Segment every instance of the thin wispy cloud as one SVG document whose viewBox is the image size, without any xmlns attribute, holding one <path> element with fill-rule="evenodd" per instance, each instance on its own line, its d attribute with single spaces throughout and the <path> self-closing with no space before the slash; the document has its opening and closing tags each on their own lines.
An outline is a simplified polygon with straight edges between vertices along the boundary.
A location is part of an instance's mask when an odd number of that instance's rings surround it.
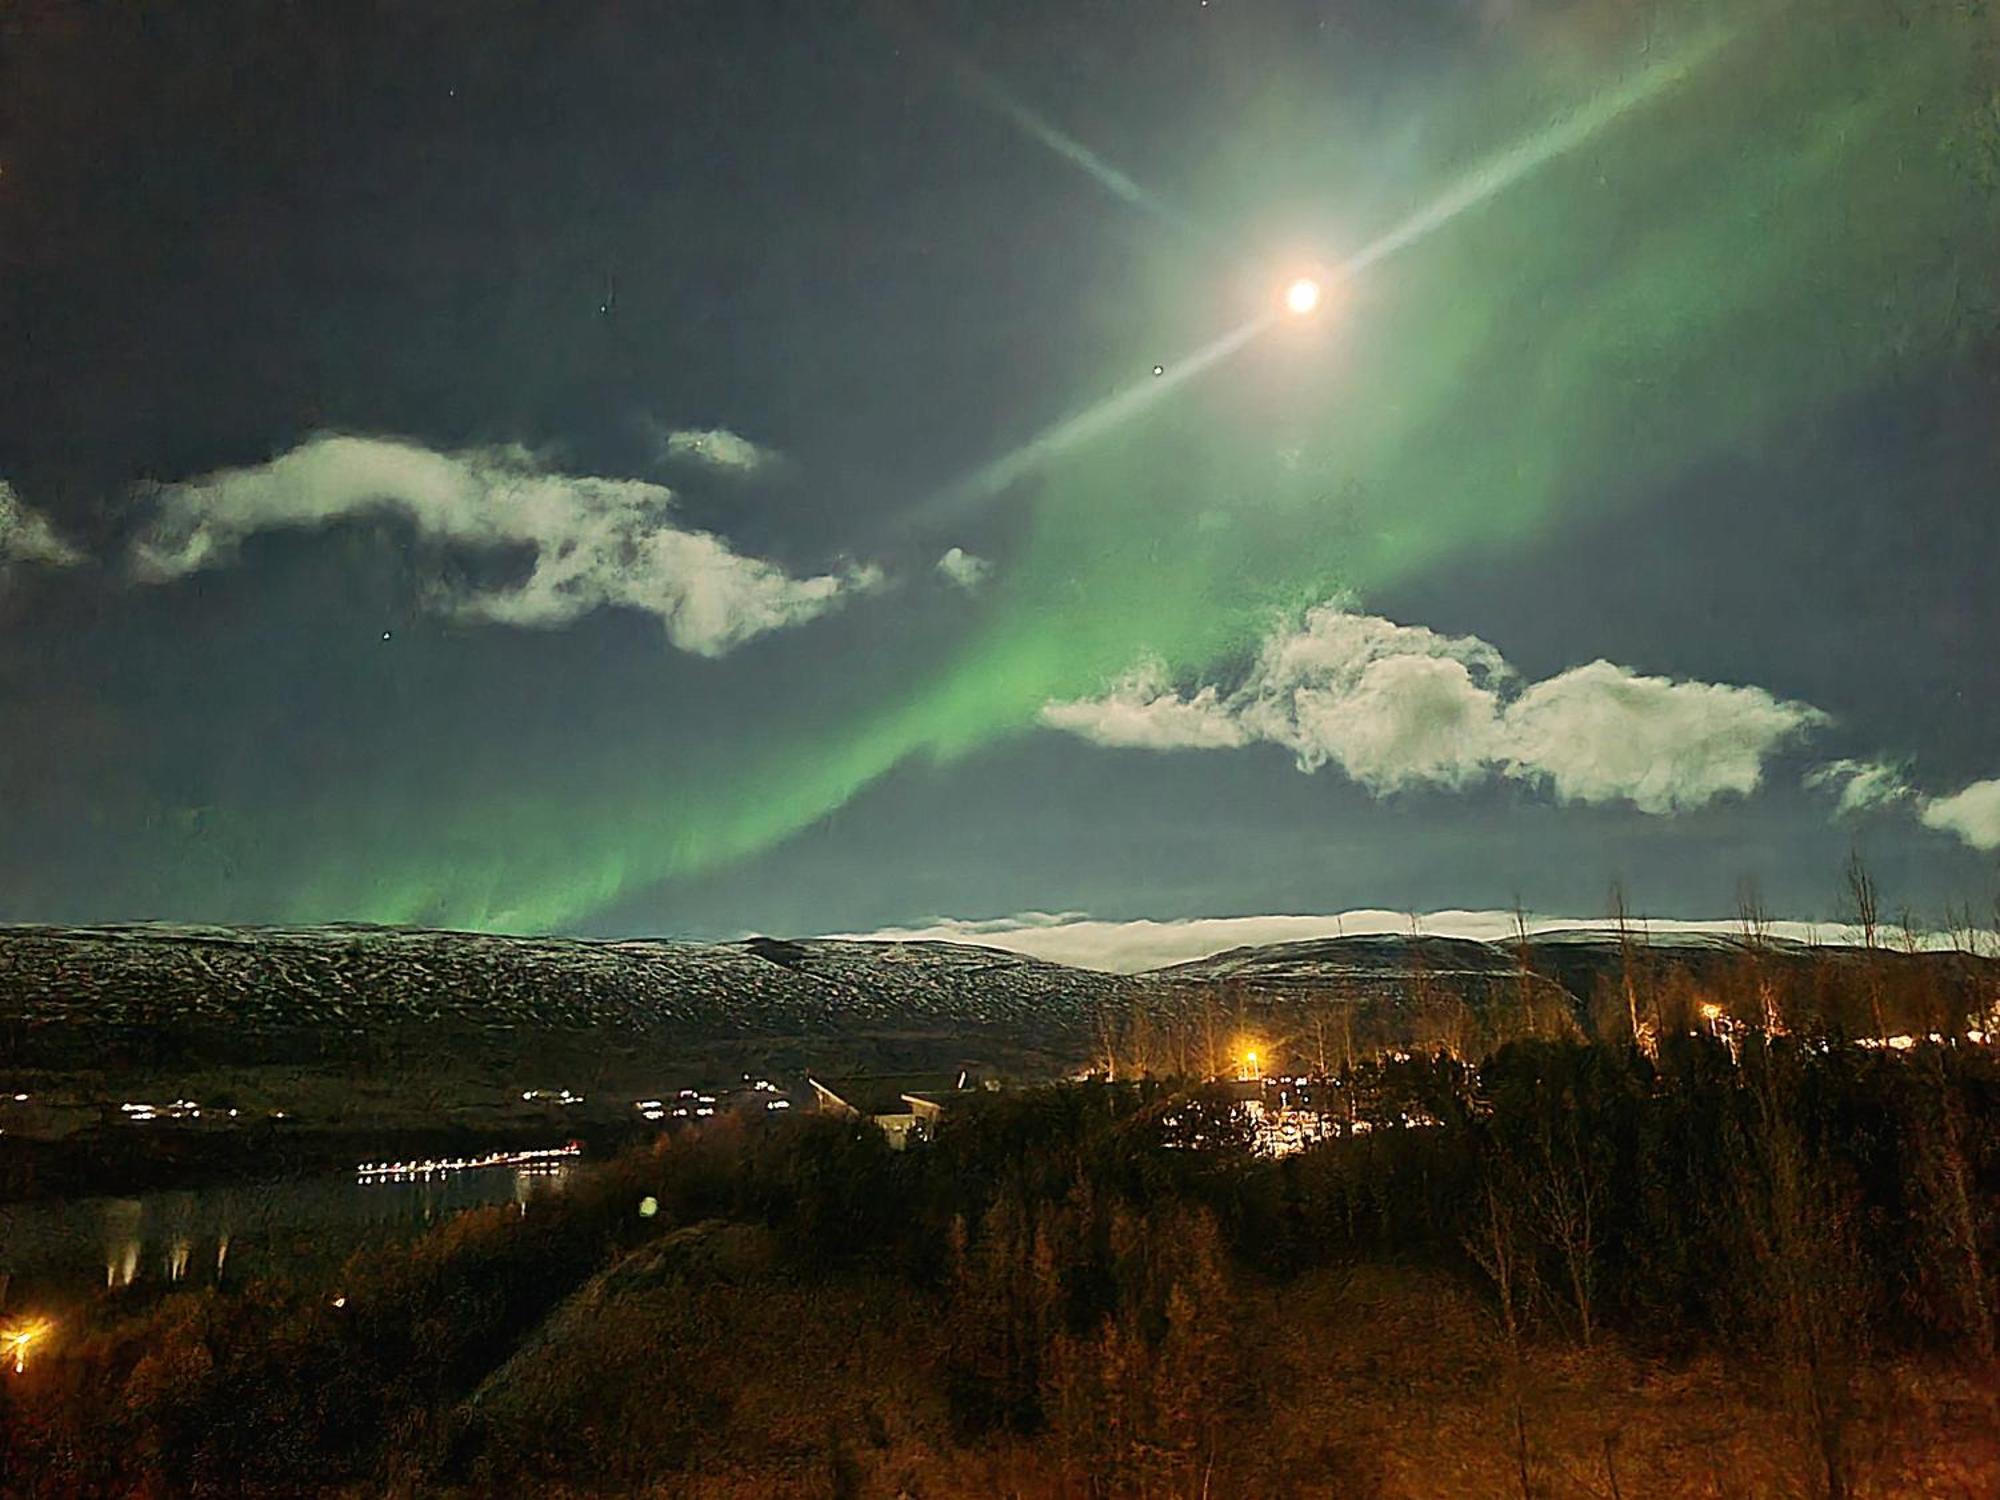
<svg viewBox="0 0 2000 1500">
<path fill-rule="evenodd" d="M 769 469 L 782 461 L 778 452 L 724 428 L 668 430 L 659 429 L 660 454 L 666 460 L 694 465 L 728 474 L 747 475 Z"/>
<path fill-rule="evenodd" d="M 310 529 L 369 512 L 397 513 L 428 537 L 465 547 L 524 549 L 530 558 L 526 575 L 504 584 L 471 587 L 438 600 L 439 607 L 463 617 L 526 627 L 559 627 L 603 607 L 635 608 L 657 618 L 674 647 L 703 656 L 717 657 L 748 640 L 822 615 L 852 594 L 880 584 L 880 570 L 862 566 L 802 579 L 769 562 L 737 553 L 721 537 L 675 524 L 673 492 L 653 482 L 557 472 L 524 448 L 507 446 L 444 453 L 401 440 L 323 435 L 265 464 L 223 471 L 158 490 L 152 520 L 133 545 L 131 571 L 142 581 L 165 582 L 232 562 L 243 539 L 262 531 Z"/>
<path fill-rule="evenodd" d="M 1902 766 L 1885 761 L 1841 759 L 1813 769 L 1804 777 L 1807 786 L 1835 794 L 1837 814 L 1850 816 L 1886 809 L 1904 809 L 1929 829 L 1951 835 L 1970 848 L 1984 852 L 2000 848 L 2000 778 L 1978 780 L 1948 795 L 1931 795 L 1911 784 Z"/>
<path fill-rule="evenodd" d="M 1184 697 L 1170 688 L 1164 666 L 1150 662 L 1135 668 L 1096 699 L 1049 703 L 1041 710 L 1041 722 L 1107 747 L 1159 750 L 1236 748 L 1250 743 L 1254 737 L 1212 685 Z"/>
<path fill-rule="evenodd" d="M 1474 637 L 1452 637 L 1328 604 L 1310 610 L 1297 628 L 1274 631 L 1246 679 L 1231 692 L 1213 684 L 1183 692 L 1156 666 L 1141 666 L 1097 698 L 1045 705 L 1042 722 L 1104 745 L 1154 749 L 1227 748 L 1259 742 L 1281 745 L 1309 773 L 1330 765 L 1376 794 L 1424 786 L 1459 788 L 1500 776 L 1544 785 L 1563 803 L 1624 803 L 1651 814 L 1673 813 L 1756 790 L 1768 759 L 1791 740 L 1829 721 L 1817 708 L 1776 698 L 1761 688 L 1652 678 L 1600 660 L 1525 686 L 1495 648 Z"/>
<path fill-rule="evenodd" d="M 986 581 L 992 570 L 992 563 L 968 552 L 958 546 L 952 546 L 937 560 L 936 567 L 938 573 L 952 583 L 968 591 L 975 591 Z"/>
<path fill-rule="evenodd" d="M 1804 784 L 1810 788 L 1831 793 L 1836 797 L 1836 811 L 1842 815 L 1852 815 L 1909 801 L 1916 796 L 1901 767 L 1885 761 L 1844 758 L 1813 768 L 1804 776 Z"/>
<path fill-rule="evenodd" d="M 24 563 L 48 566 L 71 566 L 83 561 L 83 554 L 62 539 L 45 516 L 22 502 L 10 484 L 0 479 L 0 564 Z"/>
</svg>

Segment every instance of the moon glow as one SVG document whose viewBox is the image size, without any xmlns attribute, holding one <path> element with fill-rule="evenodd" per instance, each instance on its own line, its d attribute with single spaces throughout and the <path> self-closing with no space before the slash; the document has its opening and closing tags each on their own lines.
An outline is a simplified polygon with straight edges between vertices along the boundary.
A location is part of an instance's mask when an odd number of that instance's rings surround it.
<svg viewBox="0 0 2000 1500">
<path fill-rule="evenodd" d="M 1284 304 L 1287 311 L 1297 317 L 1309 316 L 1319 308 L 1323 297 L 1323 289 L 1318 281 L 1310 277 L 1300 277 L 1289 283 L 1284 292 Z"/>
</svg>

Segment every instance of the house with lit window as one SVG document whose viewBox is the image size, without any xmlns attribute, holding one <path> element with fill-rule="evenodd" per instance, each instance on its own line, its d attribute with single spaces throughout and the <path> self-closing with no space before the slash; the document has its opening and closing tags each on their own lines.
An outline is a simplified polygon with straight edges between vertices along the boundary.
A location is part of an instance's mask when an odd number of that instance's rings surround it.
<svg viewBox="0 0 2000 1500">
<path fill-rule="evenodd" d="M 997 1087 L 997 1083 L 980 1084 L 964 1071 L 956 1074 L 904 1074 L 858 1075 L 836 1078 L 808 1077 L 818 1112 L 869 1120 L 884 1132 L 893 1148 L 902 1150 L 912 1138 L 923 1139 L 933 1134 L 949 1109 L 965 1098 Z"/>
</svg>

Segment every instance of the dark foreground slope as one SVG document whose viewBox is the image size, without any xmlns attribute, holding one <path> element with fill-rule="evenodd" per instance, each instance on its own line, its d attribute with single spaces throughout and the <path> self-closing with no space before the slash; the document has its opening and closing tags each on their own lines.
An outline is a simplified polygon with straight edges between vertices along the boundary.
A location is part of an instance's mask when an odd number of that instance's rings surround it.
<svg viewBox="0 0 2000 1500">
<path fill-rule="evenodd" d="M 48 1495 L 866 1497 L 1288 1496 L 1375 1500 L 1445 1497 L 1960 1496 L 2000 1493 L 2000 1390 L 1993 1359 L 2000 1251 L 2000 1090 L 1991 1048 L 1918 1046 L 1905 1053 L 1677 1037 L 1649 1064 L 1631 1049 L 1542 1042 L 1506 1048 L 1483 1069 L 1417 1057 L 1381 1069 L 1383 1089 L 1440 1103 L 1428 1125 L 1349 1134 L 1280 1160 L 1256 1154 L 1248 1133 L 1215 1128 L 1192 1150 L 1186 1120 L 1226 1121 L 1226 1091 L 1089 1083 L 980 1094 L 903 1152 L 863 1121 L 810 1115 L 666 1140 L 589 1170 L 531 1211 L 477 1210 L 418 1240 L 261 1285 L 238 1278 L 145 1301 L 124 1290 L 69 1313 L 0 1391 L 0 1469 L 21 1493 Z"/>
</svg>

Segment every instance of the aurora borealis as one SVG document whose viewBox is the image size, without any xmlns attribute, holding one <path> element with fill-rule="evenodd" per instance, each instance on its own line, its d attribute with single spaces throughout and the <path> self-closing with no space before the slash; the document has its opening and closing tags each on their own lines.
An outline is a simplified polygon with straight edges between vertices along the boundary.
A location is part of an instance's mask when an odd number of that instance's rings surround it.
<svg viewBox="0 0 2000 1500">
<path fill-rule="evenodd" d="M 31 6 L 16 19 L 0 220 L 6 278 L 0 588 L 0 918 L 373 921 L 539 932 L 853 927 L 1040 908 L 1166 918 L 1363 905 L 1578 904 L 1613 877 L 1681 916 L 1753 874 L 1792 915 L 1831 903 L 1830 852 L 1865 842 L 1916 901 L 1983 898 L 1981 783 L 2000 775 L 1992 638 L 2000 208 L 2000 19 L 1969 3 L 1194 4 L 941 9 L 909 18 L 726 5 L 643 21 L 607 8 L 362 8 L 294 35 L 253 6 L 88 20 Z M 1728 724 L 1731 775 L 1670 797 L 1576 770 L 1598 712 L 1439 758 L 1440 716 L 1470 711 L 1505 727 L 1602 660 L 1608 697 Z M 1313 608 L 1328 605 L 1452 641 L 1366 659 L 1329 714 L 1386 713 L 1424 774 L 1371 779 L 1300 748 L 1303 698 L 1266 734 L 1249 706 Z M 1227 712 L 1158 745 L 1051 729 L 1049 704 L 1103 704 L 1136 680 L 1147 724 Z M 1272 298 L 1300 268 L 1347 267 L 1311 319 L 1272 319 Z M 1881 766 L 1886 792 L 1838 806 L 1827 765 Z M 124 84 L 114 120 L 72 118 L 86 74 Z M 1657 754 L 1710 754 L 1701 725 Z"/>
</svg>

